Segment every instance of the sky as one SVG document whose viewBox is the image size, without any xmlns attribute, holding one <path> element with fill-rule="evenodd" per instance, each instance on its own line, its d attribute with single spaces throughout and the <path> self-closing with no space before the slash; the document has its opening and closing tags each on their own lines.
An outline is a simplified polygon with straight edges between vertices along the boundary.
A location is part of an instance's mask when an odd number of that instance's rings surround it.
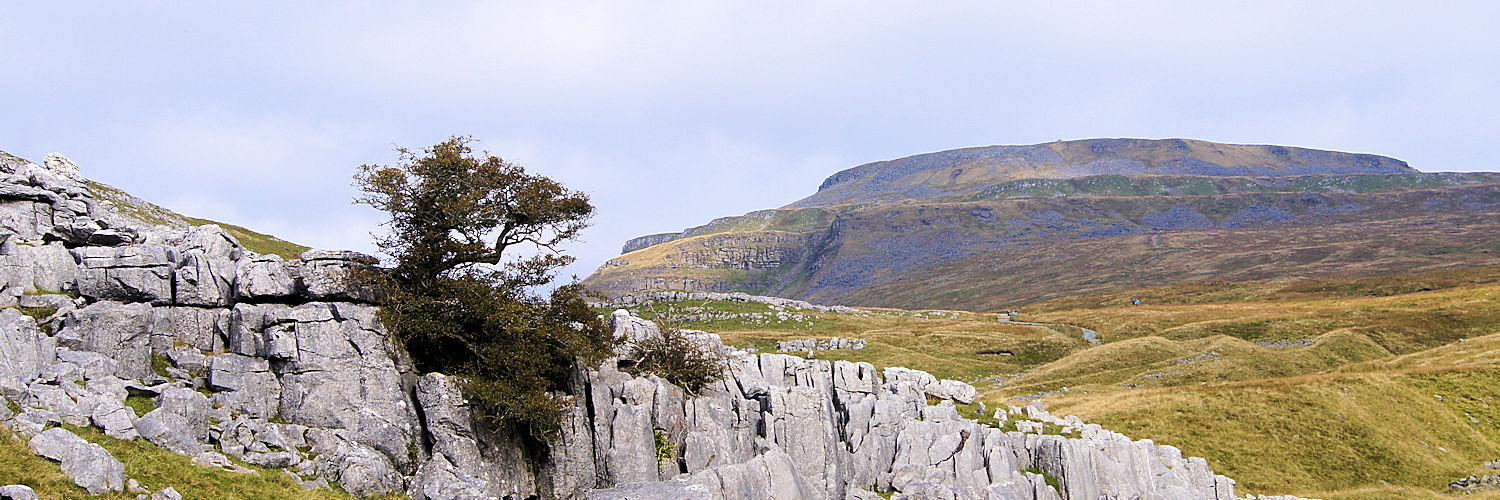
<svg viewBox="0 0 1500 500">
<path fill-rule="evenodd" d="M 457 134 L 472 136 L 482 149 L 589 195 L 598 209 L 591 228 L 564 249 L 579 260 L 563 272 L 585 277 L 634 236 L 682 230 L 721 217 L 785 205 L 812 193 L 827 175 L 863 163 L 962 147 L 1102 137 L 1193 138 L 1220 142 L 1287 145 L 1389 155 L 1424 171 L 1493 171 L 1500 129 L 1500 2 L 868 2 L 689 2 L 9 2 L 0 16 L 0 149 L 36 162 L 57 151 L 79 163 L 83 174 L 184 214 L 238 224 L 317 248 L 373 251 L 383 214 L 352 202 L 357 165 L 395 163 L 397 146 L 420 149 Z"/>
</svg>

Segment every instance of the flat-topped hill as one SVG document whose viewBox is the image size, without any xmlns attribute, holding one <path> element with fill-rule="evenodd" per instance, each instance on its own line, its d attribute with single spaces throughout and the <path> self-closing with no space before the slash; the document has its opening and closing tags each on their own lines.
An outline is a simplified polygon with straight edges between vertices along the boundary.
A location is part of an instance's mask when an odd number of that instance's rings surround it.
<svg viewBox="0 0 1500 500">
<path fill-rule="evenodd" d="M 806 207 L 947 196 L 966 193 L 999 182 L 1021 179 L 1050 179 L 1108 175 L 1160 175 L 1269 177 L 1334 174 L 1388 174 L 1417 172 L 1402 161 L 1383 156 L 1268 145 L 1234 145 L 1187 139 L 1090 139 L 1030 145 L 1005 145 L 957 149 L 865 164 L 836 173 L 824 180 L 817 193 L 787 206 Z"/>
<path fill-rule="evenodd" d="M 661 289 L 770 294 L 815 302 L 895 307 L 989 310 L 1077 294 L 1203 280 L 1233 280 L 1373 275 L 1500 263 L 1490 232 L 1500 208 L 1500 173 L 1424 173 L 1389 157 L 1277 146 L 1219 144 L 1192 140 L 1095 139 L 1026 146 L 996 146 L 946 151 L 857 166 L 828 177 L 817 194 L 781 208 L 719 218 L 681 232 L 650 235 L 625 242 L 624 254 L 604 264 L 584 283 L 606 295 Z"/>
</svg>

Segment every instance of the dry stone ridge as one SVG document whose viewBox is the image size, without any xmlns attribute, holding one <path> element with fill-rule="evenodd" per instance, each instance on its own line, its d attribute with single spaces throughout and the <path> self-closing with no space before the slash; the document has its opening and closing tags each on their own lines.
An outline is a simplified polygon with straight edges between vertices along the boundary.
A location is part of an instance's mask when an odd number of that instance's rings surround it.
<svg viewBox="0 0 1500 500">
<path fill-rule="evenodd" d="M 1178 449 L 1128 438 L 1072 418 L 1054 418 L 1038 405 L 1001 411 L 1004 427 L 960 417 L 959 404 L 974 401 L 974 387 L 913 370 L 732 350 L 710 333 L 692 333 L 690 339 L 725 355 L 726 377 L 695 397 L 655 376 L 630 375 L 633 341 L 661 334 L 657 325 L 619 310 L 610 319 L 616 335 L 627 340 L 618 357 L 596 367 L 580 367 L 563 398 L 571 407 L 558 439 L 542 444 L 474 417 L 454 377 L 419 373 L 377 320 L 369 291 L 349 287 L 342 278 L 352 268 L 374 264 L 372 258 L 349 252 L 309 251 L 294 261 L 252 253 L 215 225 L 183 231 L 130 223 L 99 202 L 71 162 L 51 159 L 43 167 L 0 154 L 0 387 L 0 423 L 90 494 L 131 490 L 154 499 L 182 498 L 170 486 L 147 492 L 108 451 L 59 426 L 97 427 L 110 439 L 144 440 L 226 474 L 257 474 L 240 463 L 279 470 L 310 489 L 338 485 L 358 497 L 404 493 L 418 499 L 561 498 L 697 498 L 864 499 L 886 490 L 906 499 L 1234 498 L 1234 481 L 1212 473 L 1203 459 L 1183 457 Z M 0 498 L 36 498 L 25 486 L 4 486 Z M 125 401 L 148 397 L 156 408 L 140 415 Z"/>
</svg>

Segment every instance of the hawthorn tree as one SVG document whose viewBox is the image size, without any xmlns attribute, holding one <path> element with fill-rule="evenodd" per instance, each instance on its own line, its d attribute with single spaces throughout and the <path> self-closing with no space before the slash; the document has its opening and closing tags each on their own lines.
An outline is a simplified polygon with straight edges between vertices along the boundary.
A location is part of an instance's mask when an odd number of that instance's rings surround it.
<svg viewBox="0 0 1500 500">
<path fill-rule="evenodd" d="M 366 272 L 359 278 L 383 292 L 379 316 L 393 336 L 402 342 L 421 371 L 437 371 L 463 377 L 465 394 L 479 414 L 497 425 L 514 425 L 541 439 L 557 431 L 564 407 L 552 392 L 562 388 L 577 363 L 596 364 L 611 355 L 616 340 L 585 302 L 586 291 L 576 282 L 556 287 L 544 298 L 537 290 L 553 280 L 556 269 L 574 260 L 560 252 L 558 245 L 577 236 L 594 212 L 587 196 L 490 154 L 475 156 L 466 137 L 455 137 L 418 152 L 401 149 L 397 165 L 360 165 L 354 182 L 364 193 L 355 200 L 388 213 L 387 232 L 376 237 L 379 248 L 394 259 L 391 265 Z"/>
</svg>

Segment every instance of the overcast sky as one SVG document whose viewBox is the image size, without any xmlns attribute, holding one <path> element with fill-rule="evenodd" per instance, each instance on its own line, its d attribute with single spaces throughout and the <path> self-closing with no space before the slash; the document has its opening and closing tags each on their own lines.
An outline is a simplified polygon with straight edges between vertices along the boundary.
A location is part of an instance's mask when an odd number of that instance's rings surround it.
<svg viewBox="0 0 1500 500">
<path fill-rule="evenodd" d="M 752 2 L 473 2 L 9 2 L 0 12 L 0 149 L 35 161 L 59 151 L 79 163 L 85 175 L 186 214 L 239 224 L 316 247 L 368 250 L 382 214 L 352 204 L 351 174 L 359 163 L 394 163 L 396 146 L 422 148 L 454 134 L 473 135 L 479 147 L 590 194 L 599 210 L 593 226 L 569 251 L 580 259 L 568 272 L 586 276 L 632 236 L 683 229 L 718 217 L 787 204 L 814 192 L 824 177 L 857 164 L 958 147 L 1097 137 L 1186 137 L 1225 142 L 1280 144 L 1390 155 L 1425 171 L 1499 170 L 1492 159 L 1500 136 L 1500 2 L 1022 2 Z"/>
</svg>

